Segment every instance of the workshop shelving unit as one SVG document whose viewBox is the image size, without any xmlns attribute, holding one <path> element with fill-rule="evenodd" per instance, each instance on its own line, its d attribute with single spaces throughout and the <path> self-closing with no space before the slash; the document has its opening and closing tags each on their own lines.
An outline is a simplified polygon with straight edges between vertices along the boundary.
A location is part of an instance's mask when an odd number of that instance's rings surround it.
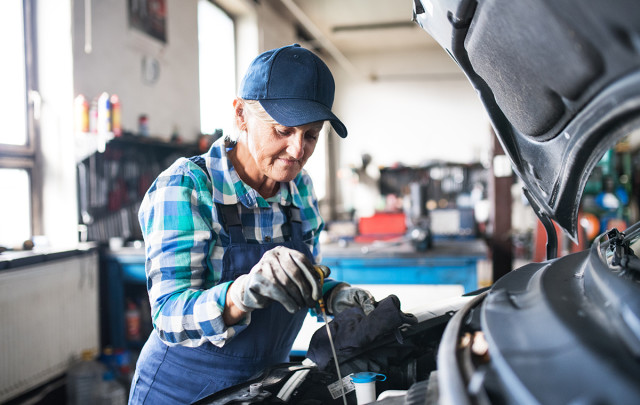
<svg viewBox="0 0 640 405">
<path fill-rule="evenodd" d="M 146 285 L 144 250 L 135 248 L 125 248 L 115 251 L 104 251 L 101 266 L 103 270 L 101 277 L 102 290 L 104 299 L 100 301 L 103 306 L 102 335 L 103 345 L 108 345 L 114 348 L 126 349 L 135 351 L 141 349 L 152 328 Z M 135 338 L 128 335 L 126 315 L 128 302 L 133 302 L 139 310 L 139 336 Z"/>
<path fill-rule="evenodd" d="M 125 133 L 120 137 L 114 137 L 110 134 L 76 134 L 78 184 L 80 240 L 97 242 L 100 247 L 100 278 L 101 336 L 102 346 L 135 351 L 141 348 L 151 329 L 150 311 L 147 297 L 143 250 L 128 247 L 112 250 L 107 248 L 110 238 L 121 238 L 123 243 L 142 245 L 142 238 L 137 217 L 141 200 L 155 178 L 179 157 L 188 157 L 200 154 L 196 143 L 176 143 Z M 140 336 L 136 339 L 127 338 L 125 317 L 128 303 L 134 303 L 140 314 Z"/>
<path fill-rule="evenodd" d="M 98 150 L 93 153 L 83 152 L 79 154 L 80 159 L 77 164 L 78 177 L 79 221 L 82 230 L 80 236 L 82 240 L 95 241 L 105 243 L 112 237 L 119 237 L 130 240 L 141 239 L 137 218 L 137 211 L 145 192 L 159 173 L 181 156 L 189 157 L 200 153 L 196 144 L 166 142 L 150 138 L 126 133 L 122 136 L 113 138 L 104 144 L 104 152 Z M 87 136 L 84 145 L 99 134 L 78 134 L 79 137 Z M 97 138 L 98 146 L 102 143 Z"/>
</svg>

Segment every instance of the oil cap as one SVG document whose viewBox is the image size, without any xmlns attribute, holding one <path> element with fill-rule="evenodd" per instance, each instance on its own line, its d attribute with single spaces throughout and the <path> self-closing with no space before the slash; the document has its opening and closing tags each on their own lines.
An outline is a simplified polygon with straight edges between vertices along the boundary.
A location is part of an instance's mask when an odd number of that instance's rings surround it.
<svg viewBox="0 0 640 405">
<path fill-rule="evenodd" d="M 352 374 L 351 378 L 354 383 L 366 383 L 376 381 L 385 381 L 387 377 L 383 374 L 376 373 L 370 372 L 360 372 Z"/>
</svg>

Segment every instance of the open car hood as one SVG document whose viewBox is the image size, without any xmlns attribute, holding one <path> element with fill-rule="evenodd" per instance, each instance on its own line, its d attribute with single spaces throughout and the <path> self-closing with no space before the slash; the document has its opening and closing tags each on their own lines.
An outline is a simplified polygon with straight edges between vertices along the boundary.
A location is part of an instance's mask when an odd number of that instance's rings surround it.
<svg viewBox="0 0 640 405">
<path fill-rule="evenodd" d="M 589 175 L 604 153 L 639 124 L 640 98 L 640 8 L 635 0 L 592 0 L 570 1 L 536 0 L 521 1 L 505 0 L 414 0 L 414 20 L 434 38 L 456 61 L 477 91 L 488 113 L 494 129 L 517 174 L 525 183 L 525 193 L 541 220 L 553 219 L 577 242 L 578 210 L 583 190 Z"/>
</svg>

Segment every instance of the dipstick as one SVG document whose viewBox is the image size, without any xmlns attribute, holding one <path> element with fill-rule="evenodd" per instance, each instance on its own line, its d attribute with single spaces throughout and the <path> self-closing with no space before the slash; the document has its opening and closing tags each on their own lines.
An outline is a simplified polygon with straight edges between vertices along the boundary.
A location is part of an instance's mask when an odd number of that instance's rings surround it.
<svg viewBox="0 0 640 405">
<path fill-rule="evenodd" d="M 322 296 L 318 302 L 325 325 L 335 365 L 339 383 L 343 399 L 344 405 L 347 405 L 346 395 L 343 384 L 337 356 L 330 328 L 328 324 L 328 320 L 324 300 Z M 318 273 L 320 277 L 320 282 L 321 288 L 325 279 L 330 273 L 330 269 L 326 266 L 316 265 L 314 267 Z"/>
</svg>

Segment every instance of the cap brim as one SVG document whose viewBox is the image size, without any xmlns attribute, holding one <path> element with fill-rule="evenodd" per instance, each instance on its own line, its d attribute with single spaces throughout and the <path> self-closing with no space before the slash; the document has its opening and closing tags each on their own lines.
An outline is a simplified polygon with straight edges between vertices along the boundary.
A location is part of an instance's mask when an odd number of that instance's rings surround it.
<svg viewBox="0 0 640 405">
<path fill-rule="evenodd" d="M 315 122 L 329 120 L 332 126 L 338 135 L 344 139 L 347 135 L 347 130 L 343 123 L 331 112 L 331 110 L 322 104 L 311 100 L 291 99 L 267 99 L 265 100 L 259 100 L 260 104 L 271 117 L 280 124 L 286 126 L 291 127 L 303 125 Z"/>
</svg>

